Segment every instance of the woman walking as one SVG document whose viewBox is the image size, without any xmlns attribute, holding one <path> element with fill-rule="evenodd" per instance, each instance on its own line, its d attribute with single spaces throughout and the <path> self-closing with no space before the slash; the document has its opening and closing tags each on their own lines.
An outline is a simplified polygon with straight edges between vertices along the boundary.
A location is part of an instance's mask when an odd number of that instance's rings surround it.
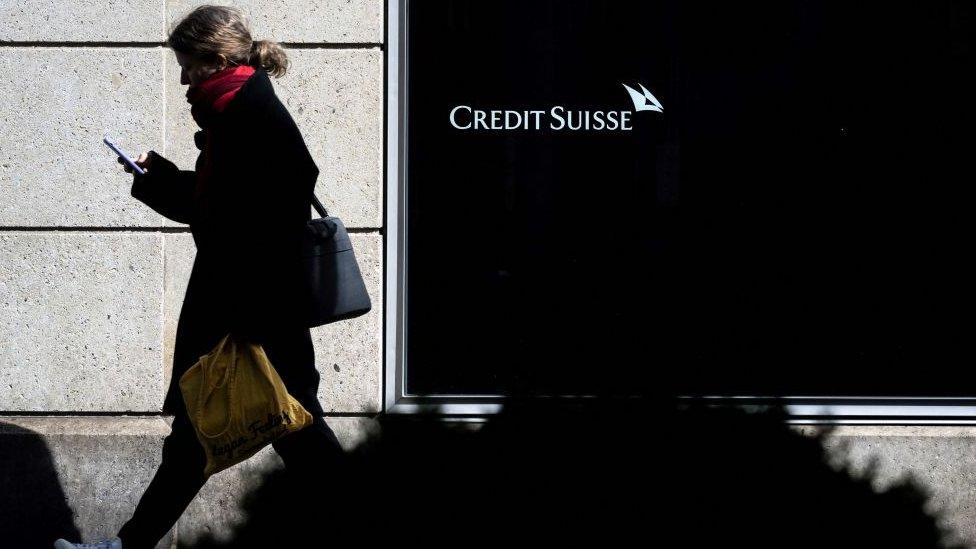
<svg viewBox="0 0 976 549">
<path fill-rule="evenodd" d="M 290 475 L 320 475 L 344 463 L 344 455 L 334 434 L 322 418 L 323 410 L 317 399 L 319 375 L 315 367 L 311 332 L 304 322 L 300 244 L 305 225 L 311 219 L 310 204 L 318 170 L 293 119 L 274 92 L 269 76 L 281 77 L 289 65 L 284 50 L 273 41 L 253 41 L 242 13 L 230 7 L 200 6 L 179 22 L 166 41 L 175 52 L 193 119 L 202 128 L 193 136 L 200 151 L 194 170 L 182 170 L 154 151 L 142 154 L 136 161 L 147 173 L 134 175 L 131 195 L 168 219 L 189 225 L 197 251 L 180 314 L 175 343 L 172 375 L 162 411 L 176 416 L 162 449 L 162 462 L 131 517 L 114 538 L 93 544 L 73 544 L 61 539 L 54 543 L 57 549 L 151 549 L 169 531 L 203 485 L 206 457 L 187 415 L 179 385 L 180 376 L 229 332 L 239 340 L 260 343 L 289 391 L 314 417 L 313 425 L 273 442 Z"/>
</svg>

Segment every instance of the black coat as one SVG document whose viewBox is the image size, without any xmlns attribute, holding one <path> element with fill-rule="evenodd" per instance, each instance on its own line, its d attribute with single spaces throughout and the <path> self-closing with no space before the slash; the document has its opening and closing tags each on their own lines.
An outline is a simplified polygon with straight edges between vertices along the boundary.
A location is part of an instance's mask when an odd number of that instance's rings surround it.
<svg viewBox="0 0 976 549">
<path fill-rule="evenodd" d="M 315 416 L 323 413 L 316 395 L 320 376 L 315 368 L 312 336 L 300 312 L 306 297 L 302 280 L 300 235 L 311 218 L 310 204 L 318 170 L 292 117 L 275 93 L 268 74 L 259 68 L 244 84 L 211 126 L 210 175 L 205 182 L 198 182 L 195 171 L 181 170 L 155 152 L 145 176 L 135 175 L 131 195 L 169 219 L 189 225 L 197 250 L 180 315 L 175 341 L 173 372 L 163 410 L 171 414 L 185 410 L 179 387 L 179 377 L 228 332 L 261 344 L 290 392 Z M 201 152 L 194 167 L 199 171 L 206 160 L 203 130 L 194 137 Z"/>
</svg>

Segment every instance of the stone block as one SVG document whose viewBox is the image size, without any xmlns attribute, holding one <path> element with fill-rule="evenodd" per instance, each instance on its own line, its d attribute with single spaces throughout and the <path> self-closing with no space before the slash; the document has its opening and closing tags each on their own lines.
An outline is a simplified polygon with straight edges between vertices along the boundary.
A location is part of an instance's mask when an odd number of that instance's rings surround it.
<svg viewBox="0 0 976 549">
<path fill-rule="evenodd" d="M 162 442 L 169 429 L 166 421 L 157 417 L 0 417 L 0 492 L 6 495 L 0 499 L 0 538 L 4 547 L 50 547 L 59 536 L 71 541 L 91 541 L 113 536 L 131 515 L 160 462 Z M 172 531 L 157 545 L 158 549 L 169 548 L 172 542 Z"/>
<path fill-rule="evenodd" d="M 163 440 L 170 430 L 171 417 L 11 417 L 0 417 L 0 488 L 4 494 L 16 495 L 0 499 L 0 534 L 6 542 L 16 542 L 18 547 L 47 547 L 57 538 L 95 540 L 114 535 L 131 514 L 160 463 Z M 270 446 L 251 458 L 211 477 L 180 519 L 177 526 L 157 545 L 158 549 L 169 548 L 177 535 L 181 545 L 190 545 L 204 537 L 226 541 L 246 517 L 241 507 L 241 501 L 271 473 L 283 467 L 281 460 Z M 327 418 L 326 420 L 347 452 L 378 432 L 379 426 L 375 420 L 362 417 Z"/>
<path fill-rule="evenodd" d="M 311 49 L 287 51 L 292 67 L 284 77 L 272 80 L 276 93 L 294 118 L 320 171 L 315 192 L 331 214 L 339 216 L 347 227 L 382 227 L 383 93 L 383 57 L 380 49 Z M 179 84 L 179 67 L 171 50 L 166 51 L 166 156 L 183 169 L 193 169 L 199 153 L 192 136 L 199 128 L 192 119 L 185 95 L 187 87 Z M 179 225 L 167 220 L 167 225 Z"/>
<path fill-rule="evenodd" d="M 107 2 L 95 0 L 32 0 L 27 2 L 7 1 L 0 3 L 0 41 L 113 42 L 161 42 L 166 39 L 163 34 L 164 26 L 159 0 L 132 0 L 124 2 Z"/>
<path fill-rule="evenodd" d="M 168 233 L 163 236 L 165 255 L 163 309 L 163 357 L 164 387 L 168 387 L 172 374 L 173 358 L 177 327 L 183 301 L 196 254 L 196 247 L 191 233 Z"/>
<path fill-rule="evenodd" d="M 880 492 L 913 478 L 929 495 L 924 511 L 939 517 L 939 523 L 952 531 L 949 542 L 969 547 L 976 547 L 976 452 L 976 427 L 966 426 L 873 426 L 846 425 L 827 431 L 823 441 L 827 460 L 836 469 L 846 469 L 855 477 L 870 475 L 874 489 Z M 800 432 L 811 435 L 821 429 L 815 426 L 794 426 Z"/>
<path fill-rule="evenodd" d="M 165 99 L 166 116 L 165 125 L 165 141 L 164 148 L 159 150 L 164 156 L 175 163 L 181 170 L 195 170 L 195 163 L 200 151 L 196 147 L 193 137 L 194 133 L 200 129 L 192 118 L 186 96 L 188 86 L 180 83 L 181 69 L 172 50 L 166 47 L 163 54 L 164 61 Z M 168 226 L 182 226 L 184 225 L 164 218 L 164 224 Z"/>
<path fill-rule="evenodd" d="M 384 2 L 380 0 L 277 0 L 270 1 L 246 0 L 220 0 L 216 1 L 200 0 L 168 0 L 167 5 L 168 25 L 173 26 L 194 8 L 202 4 L 234 5 L 240 8 L 250 20 L 253 39 L 268 39 L 284 42 L 330 43 L 382 43 L 384 31 L 383 26 Z"/>
<path fill-rule="evenodd" d="M 162 310 L 163 268 L 162 239 L 159 234 L 124 232 L 81 232 L 16 231 L 0 233 L 0 342 L 0 411 L 159 411 L 163 399 L 162 344 Z"/>
<path fill-rule="evenodd" d="M 316 364 L 321 375 L 319 398 L 326 413 L 379 413 L 382 408 L 382 321 L 383 317 L 382 268 L 382 235 L 375 233 L 353 233 L 351 237 L 357 260 L 363 275 L 372 304 L 371 310 L 366 315 L 317 327 L 312 329 L 316 353 Z"/>
<path fill-rule="evenodd" d="M 270 445 L 251 458 L 211 477 L 184 514 L 178 525 L 178 535 L 180 546 L 192 547 L 202 539 L 207 539 L 226 544 L 234 538 L 235 532 L 248 518 L 242 503 L 248 495 L 254 492 L 268 476 L 283 467 L 283 463 Z M 351 451 L 369 437 L 374 436 L 380 431 L 376 420 L 362 417 L 325 417 L 326 421 L 335 433 L 344 450 Z M 320 494 L 323 500 L 330 498 L 330 494 Z"/>
<path fill-rule="evenodd" d="M 0 47 L 0 73 L 7 76 L 0 80 L 0 125 L 3 129 L 4 143 L 0 150 L 0 226 L 159 226 L 163 218 L 130 196 L 132 176 L 124 172 L 114 153 L 102 143 L 103 133 L 108 132 L 125 151 L 133 156 L 151 148 L 161 149 L 163 132 L 162 48 L 125 48 Z"/>
</svg>

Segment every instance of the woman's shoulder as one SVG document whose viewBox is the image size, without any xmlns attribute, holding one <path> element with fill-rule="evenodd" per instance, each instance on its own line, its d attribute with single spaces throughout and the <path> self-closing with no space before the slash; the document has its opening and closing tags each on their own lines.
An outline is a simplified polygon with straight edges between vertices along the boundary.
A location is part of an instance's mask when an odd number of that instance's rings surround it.
<svg viewBox="0 0 976 549">
<path fill-rule="evenodd" d="M 250 151 L 257 150 L 286 157 L 302 157 L 304 161 L 314 165 L 300 129 L 283 101 L 279 98 L 266 72 L 258 69 L 245 84 L 228 106 L 224 114 L 228 115 L 223 130 L 225 137 L 221 139 L 225 145 L 237 151 Z M 231 105 L 239 99 L 241 101 L 231 109 Z"/>
<path fill-rule="evenodd" d="M 242 87 L 235 100 L 240 100 L 235 106 L 233 100 L 225 112 L 227 116 L 225 121 L 236 130 L 250 128 L 260 131 L 297 133 L 297 124 L 283 101 L 280 99 L 263 70 L 254 74 L 253 78 L 259 78 L 265 81 L 250 88 Z"/>
</svg>

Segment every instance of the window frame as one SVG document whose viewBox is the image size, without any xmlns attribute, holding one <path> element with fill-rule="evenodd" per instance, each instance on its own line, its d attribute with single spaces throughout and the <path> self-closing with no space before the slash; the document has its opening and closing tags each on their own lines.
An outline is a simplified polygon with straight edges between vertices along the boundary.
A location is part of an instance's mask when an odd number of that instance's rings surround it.
<svg viewBox="0 0 976 549">
<path fill-rule="evenodd" d="M 408 254 L 405 248 L 406 230 L 407 159 L 405 154 L 408 122 L 406 115 L 408 64 L 406 52 L 409 0 L 387 0 L 385 22 L 384 91 L 385 95 L 384 132 L 385 139 L 384 226 L 384 260 L 383 375 L 383 413 L 397 415 L 431 414 L 456 419 L 483 420 L 501 411 L 507 398 L 502 395 L 409 395 L 405 393 L 406 361 L 404 342 L 408 333 L 405 324 L 406 299 L 405 280 Z M 976 397 L 821 396 L 681 395 L 676 400 L 686 403 L 696 402 L 712 406 L 730 406 L 752 411 L 782 406 L 788 423 L 800 424 L 925 425 L 976 425 Z M 576 400 L 592 398 L 588 396 L 564 396 L 540 395 L 537 399 Z"/>
</svg>

